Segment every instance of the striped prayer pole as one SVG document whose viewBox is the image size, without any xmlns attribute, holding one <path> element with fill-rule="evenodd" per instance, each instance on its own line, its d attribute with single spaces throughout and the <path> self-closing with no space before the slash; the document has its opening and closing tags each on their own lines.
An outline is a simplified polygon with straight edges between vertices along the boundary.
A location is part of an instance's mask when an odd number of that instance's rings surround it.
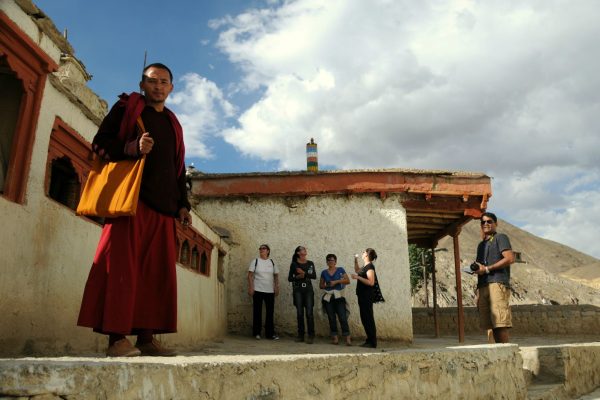
<svg viewBox="0 0 600 400">
<path fill-rule="evenodd" d="M 307 162 L 307 171 L 312 172 L 318 172 L 318 160 L 317 149 L 317 145 L 312 137 L 310 141 L 306 146 Z"/>
</svg>

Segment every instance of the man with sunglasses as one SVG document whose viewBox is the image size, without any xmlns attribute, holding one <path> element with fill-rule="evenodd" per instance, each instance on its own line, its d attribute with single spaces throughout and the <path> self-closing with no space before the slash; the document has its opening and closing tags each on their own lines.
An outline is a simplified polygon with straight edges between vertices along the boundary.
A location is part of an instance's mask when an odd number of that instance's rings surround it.
<svg viewBox="0 0 600 400">
<path fill-rule="evenodd" d="M 510 266 L 514 261 L 514 256 L 508 236 L 504 234 L 496 232 L 497 224 L 497 216 L 489 211 L 482 214 L 480 221 L 483 239 L 478 245 L 476 261 L 480 269 L 474 272 L 479 276 L 477 285 L 479 292 L 478 306 L 480 317 L 481 329 L 492 329 L 494 337 L 496 343 L 509 343 L 509 330 L 512 326 L 512 319 L 509 301 L 511 293 L 510 286 Z"/>
</svg>

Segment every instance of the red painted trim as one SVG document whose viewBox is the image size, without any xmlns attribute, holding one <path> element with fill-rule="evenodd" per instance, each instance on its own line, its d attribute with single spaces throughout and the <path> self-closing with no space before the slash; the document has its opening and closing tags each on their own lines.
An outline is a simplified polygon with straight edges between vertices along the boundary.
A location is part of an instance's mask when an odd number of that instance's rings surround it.
<svg viewBox="0 0 600 400">
<path fill-rule="evenodd" d="M 5 13 L 0 11 L 0 56 L 5 57 L 8 64 L 22 82 L 23 91 L 20 109 L 14 135 L 3 196 L 12 201 L 23 204 L 25 200 L 28 173 L 30 168 L 31 155 L 40 109 L 47 74 L 58 69 L 58 65 L 36 45 Z"/>
<path fill-rule="evenodd" d="M 185 227 L 178 223 L 177 222 L 176 234 L 177 238 L 178 262 L 185 267 L 195 272 L 208 277 L 210 276 L 211 266 L 211 259 L 213 244 L 197 230 L 190 226 Z M 183 245 L 187 241 L 189 248 L 188 263 L 181 263 L 181 252 Z M 192 252 L 195 246 L 198 252 L 198 266 L 196 267 L 191 265 Z M 207 261 L 206 270 L 203 274 L 200 270 L 200 261 L 202 254 L 205 254 Z"/>
<path fill-rule="evenodd" d="M 254 174 L 229 176 L 207 175 L 192 178 L 192 193 L 198 197 L 272 196 L 342 194 L 365 193 L 377 193 L 383 197 L 385 193 L 422 193 L 432 195 L 457 196 L 491 196 L 491 189 L 490 178 L 484 175 L 476 175 L 472 176 L 451 174 L 412 173 L 391 171 L 361 172 L 342 172 L 332 173 L 290 174 Z"/>
<path fill-rule="evenodd" d="M 65 156 L 70 159 L 79 179 L 82 191 L 91 167 L 92 155 L 90 143 L 77 132 L 58 117 L 56 117 L 51 133 L 46 167 L 45 186 L 45 193 L 48 194 L 52 161 Z"/>
</svg>

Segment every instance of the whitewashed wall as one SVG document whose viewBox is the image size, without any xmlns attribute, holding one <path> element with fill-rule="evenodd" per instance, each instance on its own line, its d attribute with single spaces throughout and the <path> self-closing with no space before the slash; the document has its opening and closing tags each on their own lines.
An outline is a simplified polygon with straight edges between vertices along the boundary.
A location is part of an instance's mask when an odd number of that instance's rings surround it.
<svg viewBox="0 0 600 400">
<path fill-rule="evenodd" d="M 406 229 L 406 215 L 398 196 L 391 196 L 384 200 L 373 194 L 347 196 L 317 196 L 302 198 L 252 197 L 248 199 L 218 199 L 202 198 L 196 207 L 197 211 L 209 225 L 223 227 L 231 232 L 230 268 L 227 280 L 228 312 L 228 326 L 231 333 L 251 334 L 252 317 L 251 300 L 247 293 L 247 268 L 251 260 L 257 257 L 258 247 L 261 243 L 268 243 L 271 248 L 271 255 L 281 271 L 282 291 L 276 300 L 275 317 L 276 330 L 281 334 L 295 335 L 297 326 L 294 308 L 292 304 L 292 290 L 287 278 L 292 255 L 296 246 L 303 245 L 308 248 L 308 258 L 317 265 L 317 276 L 325 267 L 325 257 L 328 252 L 338 255 L 338 265 L 345 267 L 348 272 L 353 272 L 353 255 L 369 247 L 375 248 L 379 256 L 375 264 L 386 303 L 375 305 L 375 316 L 379 337 L 408 341 L 412 340 L 412 325 L 407 236 Z M 364 336 L 355 295 L 356 282 L 352 280 L 346 294 L 351 306 L 350 327 L 353 336 Z M 315 315 L 317 335 L 327 336 L 329 332 L 327 318 L 320 310 L 320 291 L 315 280 Z"/>
<path fill-rule="evenodd" d="M 44 192 L 44 183 L 51 130 L 57 115 L 90 142 L 98 127 L 76 106 L 47 80 L 45 87 L 32 151 L 31 164 L 27 184 L 25 204 L 15 204 L 0 196 L 0 314 L 0 356 L 31 354 L 78 354 L 104 351 L 106 344 L 106 338 L 76 324 L 83 291 L 100 234 L 100 226 L 76 215 L 72 210 L 47 197 Z M 193 348 L 203 341 L 220 337 L 226 333 L 226 305 L 223 285 L 217 281 L 218 246 L 227 252 L 229 247 L 195 214 L 194 226 L 215 245 L 211 258 L 212 272 L 208 278 L 182 268 L 177 268 L 179 292 L 179 333 L 163 337 L 168 343 L 181 348 Z M 37 27 L 13 1 L 0 1 L 0 9 L 21 27 L 58 64 L 60 51 Z M 228 256 L 224 258 L 226 269 Z"/>
</svg>

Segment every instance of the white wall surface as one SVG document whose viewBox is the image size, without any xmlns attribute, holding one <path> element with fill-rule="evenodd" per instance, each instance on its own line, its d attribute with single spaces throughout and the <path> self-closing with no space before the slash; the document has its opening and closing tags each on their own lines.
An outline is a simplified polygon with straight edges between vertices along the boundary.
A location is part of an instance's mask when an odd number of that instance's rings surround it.
<svg viewBox="0 0 600 400">
<path fill-rule="evenodd" d="M 197 211 L 209 225 L 223 227 L 231 232 L 231 253 L 227 288 L 228 302 L 228 327 L 231 333 L 251 334 L 252 316 L 251 299 L 247 293 L 247 269 L 250 261 L 258 256 L 258 248 L 261 243 L 268 243 L 271 248 L 271 256 L 280 269 L 281 295 L 276 299 L 275 318 L 276 331 L 281 334 L 295 335 L 297 327 L 295 310 L 292 304 L 292 289 L 286 278 L 295 246 L 302 245 L 307 247 L 308 257 L 317 267 L 317 276 L 325 267 L 325 255 L 332 252 L 338 256 L 338 266 L 344 266 L 349 273 L 353 273 L 353 255 L 369 247 L 375 248 L 380 257 L 374 262 L 386 303 L 374 305 L 378 337 L 412 341 L 412 324 L 406 224 L 406 215 L 397 195 L 383 200 L 373 194 L 347 196 L 290 197 L 286 198 L 270 197 L 243 199 L 216 199 L 202 198 L 196 207 Z M 350 327 L 352 336 L 364 336 L 355 295 L 356 281 L 352 281 L 345 293 L 351 308 Z M 316 280 L 313 286 L 315 290 L 315 318 L 317 335 L 325 336 L 329 334 L 327 318 L 321 311 L 320 301 L 321 293 Z"/>
</svg>

